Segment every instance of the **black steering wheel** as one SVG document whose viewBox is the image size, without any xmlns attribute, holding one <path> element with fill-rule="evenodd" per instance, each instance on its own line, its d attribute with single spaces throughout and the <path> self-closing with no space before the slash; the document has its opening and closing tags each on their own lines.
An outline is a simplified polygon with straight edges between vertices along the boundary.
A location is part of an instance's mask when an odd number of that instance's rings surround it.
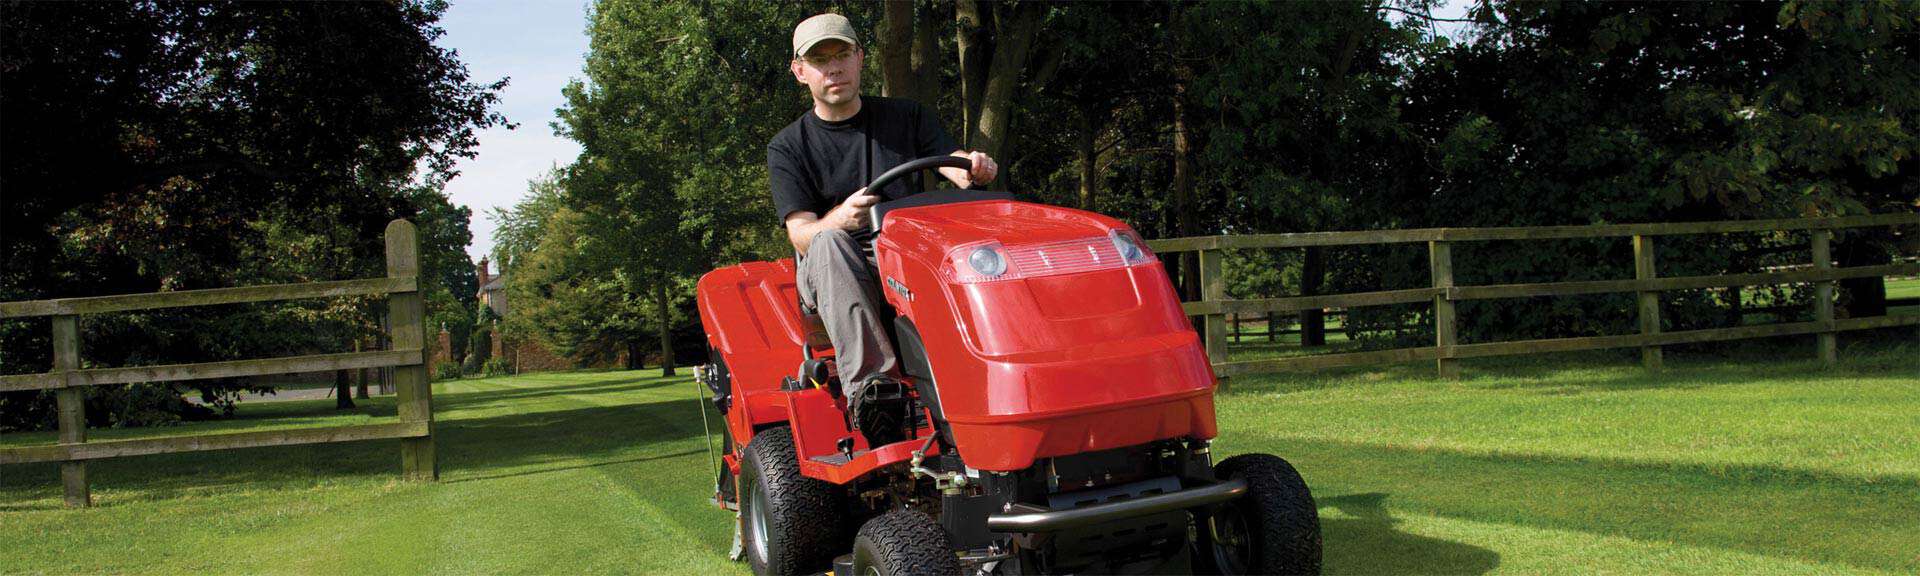
<svg viewBox="0 0 1920 576">
<path fill-rule="evenodd" d="M 904 163 L 889 170 L 876 177 L 867 187 L 868 192 L 879 195 L 884 187 L 906 175 L 921 170 L 946 167 L 967 169 L 971 168 L 971 159 L 945 155 L 917 159 Z"/>
<path fill-rule="evenodd" d="M 886 213 L 896 208 L 984 200 L 1013 200 L 1013 194 L 1003 191 L 959 189 L 949 190 L 927 191 L 896 199 L 887 199 L 871 207 L 869 221 L 876 238 L 881 229 Z M 948 155 L 922 158 L 907 162 L 885 172 L 871 182 L 866 188 L 872 193 L 908 174 L 932 168 L 972 168 L 971 159 Z"/>
</svg>

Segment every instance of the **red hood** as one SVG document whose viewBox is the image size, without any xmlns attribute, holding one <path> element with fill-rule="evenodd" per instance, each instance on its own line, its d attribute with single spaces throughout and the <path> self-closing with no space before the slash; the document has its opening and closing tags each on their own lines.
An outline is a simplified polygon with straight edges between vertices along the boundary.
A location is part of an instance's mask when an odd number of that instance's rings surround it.
<svg viewBox="0 0 1920 576">
<path fill-rule="evenodd" d="M 1107 236 L 1112 228 L 1127 228 L 1124 224 L 1114 219 L 1094 213 L 1068 208 L 1007 201 L 979 201 L 905 208 L 888 213 L 882 235 L 902 240 L 900 246 L 929 261 L 938 261 L 951 248 L 975 241 L 996 240 L 1006 246 L 1012 246 Z"/>
</svg>

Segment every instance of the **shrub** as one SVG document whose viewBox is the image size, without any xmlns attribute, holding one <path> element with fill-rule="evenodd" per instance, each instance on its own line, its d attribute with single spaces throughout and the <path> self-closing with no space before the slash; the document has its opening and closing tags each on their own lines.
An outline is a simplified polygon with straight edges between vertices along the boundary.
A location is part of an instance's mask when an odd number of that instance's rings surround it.
<svg viewBox="0 0 1920 576">
<path fill-rule="evenodd" d="M 495 357 L 487 360 L 484 364 L 484 371 L 486 376 L 507 375 L 511 373 L 511 368 L 504 358 Z"/>
<path fill-rule="evenodd" d="M 460 364 L 450 361 L 444 361 L 436 364 L 435 369 L 435 380 L 442 380 L 459 379 L 462 375 L 462 370 Z"/>
<path fill-rule="evenodd" d="M 477 329 L 469 336 L 468 353 L 462 365 L 463 375 L 478 375 L 482 374 L 485 364 L 490 358 L 492 334 L 490 330 L 482 329 Z"/>
</svg>

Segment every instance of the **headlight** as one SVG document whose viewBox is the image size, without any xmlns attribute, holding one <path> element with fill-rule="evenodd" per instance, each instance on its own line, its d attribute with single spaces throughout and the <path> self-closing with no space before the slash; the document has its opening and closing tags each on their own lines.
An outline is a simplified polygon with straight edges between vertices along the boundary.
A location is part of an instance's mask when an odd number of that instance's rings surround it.
<svg viewBox="0 0 1920 576">
<path fill-rule="evenodd" d="M 1116 229 L 1111 231 L 1110 237 L 1116 250 L 1125 264 L 1132 265 L 1147 262 L 1154 259 L 1152 254 L 1143 246 L 1141 242 L 1131 231 Z"/>
<path fill-rule="evenodd" d="M 988 278 L 998 277 L 1006 271 L 1006 260 L 994 246 L 982 246 L 973 250 L 969 255 L 967 260 L 970 267 L 980 276 Z"/>
<path fill-rule="evenodd" d="M 944 275 L 951 280 L 964 283 L 994 282 L 1020 278 L 1020 271 L 1003 246 L 996 241 L 983 241 L 955 247 L 947 253 L 946 262 L 942 267 Z"/>
</svg>

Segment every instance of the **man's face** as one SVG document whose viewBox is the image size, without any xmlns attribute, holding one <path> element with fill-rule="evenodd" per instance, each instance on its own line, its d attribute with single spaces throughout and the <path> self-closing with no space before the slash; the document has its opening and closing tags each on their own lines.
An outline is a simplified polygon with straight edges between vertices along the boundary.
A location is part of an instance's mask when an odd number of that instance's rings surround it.
<svg viewBox="0 0 1920 576">
<path fill-rule="evenodd" d="M 860 75 L 863 64 L 863 54 L 857 47 L 837 40 L 826 40 L 813 45 L 803 57 L 792 60 L 791 69 L 798 83 L 807 85 L 814 99 L 829 105 L 837 105 L 852 101 L 859 96 Z"/>
</svg>

